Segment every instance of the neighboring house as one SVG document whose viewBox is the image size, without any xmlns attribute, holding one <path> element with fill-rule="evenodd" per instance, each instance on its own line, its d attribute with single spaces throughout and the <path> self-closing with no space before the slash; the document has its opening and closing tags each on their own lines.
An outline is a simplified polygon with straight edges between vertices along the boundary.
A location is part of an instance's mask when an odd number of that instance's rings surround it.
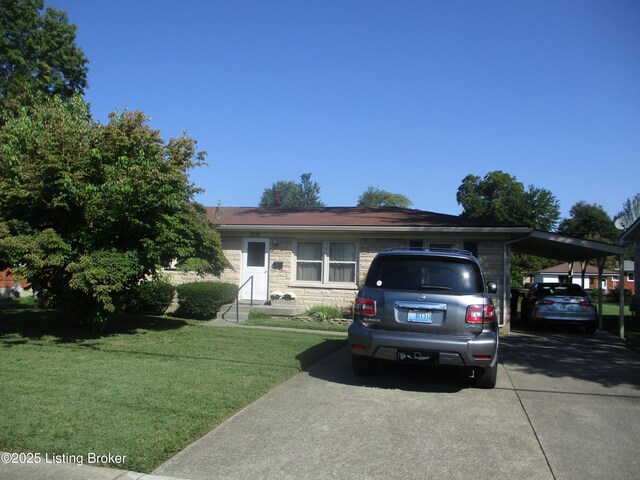
<svg viewBox="0 0 640 480">
<path fill-rule="evenodd" d="M 536 283 L 568 283 L 571 277 L 571 282 L 579 285 L 586 289 L 598 289 L 598 267 L 592 265 L 588 265 L 584 276 L 584 282 L 582 275 L 582 267 L 580 262 L 575 262 L 573 266 L 569 263 L 564 263 L 547 268 L 534 273 L 532 281 Z M 602 289 L 608 291 L 617 288 L 617 280 L 620 274 L 616 271 L 604 270 L 602 280 Z"/>
<path fill-rule="evenodd" d="M 223 251 L 232 268 L 226 269 L 217 279 L 241 286 L 240 299 L 266 303 L 274 291 L 293 293 L 301 306 L 330 305 L 345 307 L 352 306 L 358 287 L 363 281 L 373 257 L 379 252 L 389 248 L 455 248 L 469 250 L 480 260 L 487 281 L 495 281 L 499 287 L 494 299 L 500 323 L 508 328 L 510 288 L 510 260 L 512 247 L 520 252 L 568 260 L 621 254 L 625 251 L 622 247 L 570 238 L 533 230 L 526 226 L 469 219 L 463 217 L 410 209 L 341 207 L 294 209 L 266 207 L 209 207 L 207 211 L 210 219 L 216 224 L 221 237 Z M 174 283 L 191 281 L 195 278 L 172 272 Z"/>
<path fill-rule="evenodd" d="M 628 290 L 635 293 L 635 274 L 634 270 L 635 268 L 634 261 L 625 260 L 623 269 L 624 275 L 624 290 Z M 608 290 L 615 289 L 619 289 L 619 272 L 616 272 L 615 276 L 612 279 L 611 283 L 607 283 Z"/>
<path fill-rule="evenodd" d="M 632 291 L 637 295 L 640 294 L 635 280 L 640 274 L 640 218 L 637 218 L 633 224 L 626 229 L 620 238 L 620 242 L 625 245 L 629 245 L 633 246 L 634 256 L 633 285 Z M 625 265 L 625 273 L 626 271 L 626 263 Z"/>
<path fill-rule="evenodd" d="M 5 270 L 0 272 L 0 299 L 3 299 L 27 294 L 30 295 L 31 291 L 27 282 L 23 281 L 17 281 L 14 275 L 10 274 Z"/>
</svg>

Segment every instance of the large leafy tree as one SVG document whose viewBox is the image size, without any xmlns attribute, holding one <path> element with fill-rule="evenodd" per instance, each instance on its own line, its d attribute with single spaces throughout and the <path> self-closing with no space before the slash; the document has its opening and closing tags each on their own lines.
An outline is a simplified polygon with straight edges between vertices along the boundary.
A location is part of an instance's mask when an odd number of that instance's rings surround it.
<svg viewBox="0 0 640 480">
<path fill-rule="evenodd" d="M 614 222 L 601 205 L 593 203 L 588 203 L 584 201 L 580 201 L 573 205 L 570 211 L 570 217 L 562 220 L 558 228 L 558 233 L 569 236 L 591 240 L 605 242 L 614 243 L 619 235 Z M 617 263 L 612 257 L 605 260 L 605 266 L 612 269 L 617 268 Z M 581 266 L 586 267 L 588 262 L 583 262 Z"/>
<path fill-rule="evenodd" d="M 158 272 L 158 268 L 173 259 L 179 259 L 184 267 L 204 273 L 220 273 L 226 264 L 215 227 L 207 218 L 203 207 L 193 201 L 198 190 L 190 183 L 187 173 L 192 167 L 203 164 L 206 153 L 197 151 L 195 141 L 186 136 L 165 141 L 147 123 L 147 118 L 140 112 L 113 113 L 106 125 L 90 120 L 86 103 L 79 96 L 66 100 L 56 96 L 47 98 L 40 103 L 4 112 L 0 128 L 0 269 L 9 268 L 31 282 L 40 295 L 69 308 L 71 314 L 100 326 L 117 310 L 119 300 L 129 287 Z"/>
<path fill-rule="evenodd" d="M 609 242 L 614 243 L 619 234 L 616 229 L 614 222 L 609 216 L 602 206 L 598 204 L 592 204 L 582 201 L 573 205 L 570 211 L 570 218 L 565 219 L 559 224 L 558 233 L 570 236 L 591 240 Z"/>
<path fill-rule="evenodd" d="M 475 218 L 509 222 L 526 225 L 539 230 L 550 231 L 554 228 L 560 217 L 559 203 L 555 196 L 548 190 L 530 186 L 526 189 L 515 177 L 501 171 L 493 171 L 486 174 L 484 178 L 473 175 L 466 175 L 457 191 L 457 201 L 464 209 L 462 216 L 470 218 Z"/>
<path fill-rule="evenodd" d="M 402 194 L 392 193 L 381 189 L 377 187 L 370 186 L 358 199 L 357 207 L 394 207 L 407 208 L 411 206 L 412 204 L 411 200 Z"/>
<path fill-rule="evenodd" d="M 461 215 L 465 217 L 509 222 L 527 225 L 538 230 L 551 231 L 555 226 L 560 216 L 559 203 L 555 196 L 548 190 L 530 186 L 526 189 L 515 177 L 501 171 L 493 171 L 486 174 L 484 178 L 472 175 L 467 175 L 458 189 L 457 200 L 465 209 Z M 522 287 L 522 278 L 531 272 L 550 266 L 550 260 L 529 255 L 515 254 L 512 258 L 512 286 L 517 287 Z"/>
<path fill-rule="evenodd" d="M 50 8 L 43 11 L 45 0 L 0 0 L 0 107 L 11 97 L 22 96 L 26 93 L 41 92 L 58 95 L 64 98 L 69 98 L 76 93 L 82 93 L 87 86 L 87 59 L 81 49 L 75 45 L 76 26 L 68 23 L 67 13 Z"/>
<path fill-rule="evenodd" d="M 293 181 L 279 181 L 273 184 L 271 188 L 266 188 L 263 193 L 259 205 L 261 207 L 271 207 L 278 206 L 284 208 L 306 208 L 323 207 L 324 205 L 320 198 L 320 187 L 318 183 L 311 180 L 311 173 L 305 173 L 300 176 L 301 180 L 297 183 Z M 276 192 L 278 197 L 276 202 Z"/>
</svg>

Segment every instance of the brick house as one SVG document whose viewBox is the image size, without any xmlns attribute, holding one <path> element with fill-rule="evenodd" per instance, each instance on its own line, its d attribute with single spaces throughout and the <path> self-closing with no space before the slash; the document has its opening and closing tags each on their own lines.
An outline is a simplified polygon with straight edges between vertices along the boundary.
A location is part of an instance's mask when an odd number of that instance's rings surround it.
<svg viewBox="0 0 640 480">
<path fill-rule="evenodd" d="M 584 273 L 585 278 L 583 282 L 582 275 L 582 265 L 577 261 L 573 266 L 569 263 L 565 263 L 557 265 L 538 271 L 533 274 L 532 282 L 548 283 L 551 282 L 568 283 L 571 276 L 571 282 L 579 285 L 586 289 L 597 289 L 599 272 L 598 267 L 593 265 L 588 265 Z M 602 277 L 602 289 L 607 292 L 617 289 L 617 279 L 619 276 L 619 272 L 610 270 L 604 270 Z"/>
<path fill-rule="evenodd" d="M 11 274 L 6 270 L 0 271 L 0 299 L 9 298 L 15 296 L 16 292 L 20 295 L 31 295 L 30 285 L 25 281 L 18 281 L 13 274 Z"/>
<path fill-rule="evenodd" d="M 530 232 L 530 228 L 509 224 L 501 224 L 424 211 L 396 208 L 333 207 L 305 209 L 263 208 L 255 207 L 221 207 L 207 209 L 209 217 L 218 226 L 224 254 L 232 267 L 221 274 L 218 280 L 234 283 L 240 286 L 249 281 L 240 292 L 241 300 L 249 300 L 253 294 L 253 300 L 261 303 L 269 301 L 271 292 L 292 292 L 301 306 L 326 305 L 346 307 L 350 306 L 376 252 L 393 247 L 419 248 L 423 247 L 467 249 L 477 256 L 483 267 L 487 281 L 495 281 L 500 288 L 495 300 L 499 312 L 504 312 L 504 293 L 509 291 L 510 280 L 505 273 L 510 271 L 509 258 L 504 255 L 505 242 Z M 180 282 L 188 279 L 174 275 L 174 281 Z M 251 290 L 251 277 L 253 277 L 253 293 Z"/>
<path fill-rule="evenodd" d="M 500 323 L 509 329 L 511 251 L 570 261 L 620 254 L 625 250 L 616 246 L 566 237 L 534 230 L 526 226 L 480 220 L 419 210 L 396 208 L 331 207 L 304 209 L 260 207 L 207 207 L 207 215 L 216 224 L 221 237 L 223 252 L 232 267 L 215 279 L 243 286 L 239 294 L 240 299 L 266 303 L 274 291 L 293 293 L 301 306 L 327 305 L 347 307 L 351 305 L 375 254 L 388 248 L 398 247 L 415 248 L 457 248 L 471 251 L 481 263 L 487 281 L 496 281 L 499 291 L 494 297 Z M 172 272 L 173 283 L 181 283 L 195 280 L 194 276 Z"/>
</svg>

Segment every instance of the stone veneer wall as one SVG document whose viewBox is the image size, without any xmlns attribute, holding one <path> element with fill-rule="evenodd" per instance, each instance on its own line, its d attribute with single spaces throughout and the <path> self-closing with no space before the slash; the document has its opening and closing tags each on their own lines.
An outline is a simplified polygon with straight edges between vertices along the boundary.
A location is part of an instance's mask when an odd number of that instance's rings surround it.
<svg viewBox="0 0 640 480">
<path fill-rule="evenodd" d="M 294 281 L 295 274 L 293 257 L 294 238 L 270 236 L 269 279 L 269 292 L 278 291 L 295 293 L 298 304 L 303 306 L 328 305 L 346 308 L 351 307 L 357 291 L 356 287 L 331 288 L 326 285 L 311 286 L 305 285 L 296 285 Z M 505 287 L 503 283 L 503 239 L 478 241 L 477 257 L 483 268 L 486 281 L 495 281 L 498 285 L 498 293 L 493 297 L 499 319 L 504 309 L 508 322 L 509 302 L 503 302 Z M 195 281 L 215 280 L 239 284 L 242 265 L 242 237 L 227 236 L 222 240 L 223 251 L 232 268 L 227 269 L 218 277 L 210 276 L 200 277 L 192 273 L 186 274 L 174 271 L 169 272 L 172 283 L 177 284 Z M 370 264 L 377 253 L 389 248 L 410 246 L 407 238 L 358 238 L 359 260 L 357 276 L 359 286 L 363 283 Z M 275 262 L 282 262 L 282 269 L 273 268 Z M 508 263 L 507 270 L 511 269 Z"/>
</svg>

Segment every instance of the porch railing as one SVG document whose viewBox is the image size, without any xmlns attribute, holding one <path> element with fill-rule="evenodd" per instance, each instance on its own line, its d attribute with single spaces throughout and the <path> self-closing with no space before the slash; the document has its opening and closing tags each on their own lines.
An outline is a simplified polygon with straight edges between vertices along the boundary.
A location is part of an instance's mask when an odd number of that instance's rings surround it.
<svg viewBox="0 0 640 480">
<path fill-rule="evenodd" d="M 250 283 L 250 306 L 253 306 L 253 292 L 254 278 L 255 277 L 251 276 L 237 289 L 236 296 L 236 323 L 239 323 L 239 301 L 240 291 L 248 284 L 246 283 Z"/>
</svg>

